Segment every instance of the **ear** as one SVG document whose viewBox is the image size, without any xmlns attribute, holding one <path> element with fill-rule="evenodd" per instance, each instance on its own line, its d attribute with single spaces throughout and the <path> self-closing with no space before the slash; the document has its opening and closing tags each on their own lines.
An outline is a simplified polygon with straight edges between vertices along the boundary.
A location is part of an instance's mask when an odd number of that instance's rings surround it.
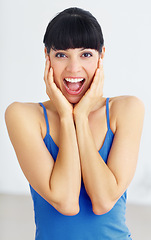
<svg viewBox="0 0 151 240">
<path fill-rule="evenodd" d="M 49 54 L 47 52 L 47 48 L 45 46 L 44 50 L 45 56 L 45 60 L 48 55 L 49 57 Z"/>
</svg>

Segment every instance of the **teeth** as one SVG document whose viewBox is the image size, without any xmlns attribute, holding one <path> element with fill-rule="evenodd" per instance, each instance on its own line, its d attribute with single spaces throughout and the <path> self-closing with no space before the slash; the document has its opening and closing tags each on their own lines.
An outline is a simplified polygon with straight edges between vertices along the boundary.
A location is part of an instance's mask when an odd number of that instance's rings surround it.
<svg viewBox="0 0 151 240">
<path fill-rule="evenodd" d="M 79 82 L 84 80 L 84 78 L 65 78 L 66 81 L 73 83 Z"/>
</svg>

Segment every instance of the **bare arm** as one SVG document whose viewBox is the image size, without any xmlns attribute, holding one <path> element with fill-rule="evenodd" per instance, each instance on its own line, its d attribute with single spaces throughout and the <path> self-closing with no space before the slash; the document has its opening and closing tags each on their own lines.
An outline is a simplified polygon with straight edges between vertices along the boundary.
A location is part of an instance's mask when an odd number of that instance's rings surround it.
<svg viewBox="0 0 151 240">
<path fill-rule="evenodd" d="M 76 126 L 79 149 L 81 160 L 81 165 L 84 182 L 86 189 L 91 199 L 94 213 L 98 214 L 102 214 L 110 210 L 121 196 L 127 188 L 133 178 L 137 162 L 140 141 L 143 123 L 144 111 L 144 107 L 142 103 L 137 99 L 131 97 L 125 101 L 127 101 L 119 110 L 119 115 L 117 118 L 117 129 L 114 138 L 111 150 L 108 158 L 107 165 L 105 163 L 98 152 L 93 138 L 91 132 L 88 121 L 88 118 L 80 117 L 76 122 Z"/>
<path fill-rule="evenodd" d="M 63 204 L 62 208 L 65 209 L 70 207 L 73 212 L 77 213 L 79 210 L 79 204 L 78 206 L 79 197 L 81 182 L 81 171 L 80 166 L 79 153 L 78 149 L 75 129 L 74 124 L 72 116 L 71 118 L 66 118 L 60 119 L 60 131 L 59 152 L 52 172 L 51 179 L 51 189 L 55 194 L 56 192 L 56 197 L 57 199 L 61 198 Z"/>
<path fill-rule="evenodd" d="M 41 130 L 38 107 L 32 104 L 14 103 L 7 108 L 5 115 L 6 123 L 9 135 L 21 167 L 28 181 L 35 190 L 61 213 L 67 215 L 74 215 L 78 213 L 79 209 L 79 197 L 81 181 L 81 173 L 79 155 L 76 136 L 75 128 L 72 113 L 72 109 L 68 102 L 61 94 L 61 93 L 52 81 L 51 85 L 48 78 L 47 83 L 47 91 L 57 103 L 58 111 L 60 118 L 59 150 L 57 158 L 55 163 L 44 143 L 41 134 Z M 48 69 L 46 65 L 45 76 Z M 47 74 L 51 77 L 52 72 Z"/>
<path fill-rule="evenodd" d="M 64 208 L 69 208 L 70 204 L 72 209 L 74 208 L 73 203 L 78 203 L 81 183 L 81 172 L 79 154 L 75 129 L 73 117 L 73 106 L 69 103 L 60 90 L 56 85 L 53 78 L 53 70 L 50 65 L 50 60 L 47 56 L 44 78 L 46 86 L 46 90 L 47 94 L 52 101 L 56 109 L 59 116 L 60 121 L 59 148 L 59 152 L 55 164 L 54 170 L 52 171 L 51 182 L 52 189 L 56 190 L 57 185 L 59 190 L 56 193 L 62 196 L 63 207 Z M 79 205 L 77 208 L 79 212 Z"/>
<path fill-rule="evenodd" d="M 138 155 L 144 116 L 144 106 L 140 100 L 134 97 L 126 97 L 121 101 L 115 102 L 113 111 L 117 113 L 116 120 L 116 130 L 113 142 L 106 165 L 98 152 L 89 125 L 88 117 L 94 106 L 98 104 L 101 99 L 102 93 L 104 76 L 102 63 L 99 68 L 96 72 L 92 85 L 85 95 L 74 109 L 74 116 L 76 128 L 79 149 L 81 164 L 82 174 L 86 190 L 91 199 L 94 213 L 99 214 L 103 214 L 109 211 L 124 192 L 126 190 L 132 179 L 135 171 Z"/>
<path fill-rule="evenodd" d="M 35 108 L 34 108 L 28 104 L 18 103 L 14 103 L 8 107 L 5 114 L 5 117 L 9 135 L 17 156 L 18 160 L 23 171 L 27 179 L 34 189 L 60 212 L 66 215 L 73 215 L 78 213 L 79 209 L 78 200 L 80 188 L 80 181 L 81 177 L 80 172 L 79 155 L 77 150 L 77 146 L 76 138 L 74 132 L 74 127 L 73 120 L 69 119 L 66 121 L 61 121 L 60 132 L 60 146 L 58 155 L 55 164 L 51 155 L 48 151 L 42 139 L 40 125 L 36 117 Z"/>
</svg>

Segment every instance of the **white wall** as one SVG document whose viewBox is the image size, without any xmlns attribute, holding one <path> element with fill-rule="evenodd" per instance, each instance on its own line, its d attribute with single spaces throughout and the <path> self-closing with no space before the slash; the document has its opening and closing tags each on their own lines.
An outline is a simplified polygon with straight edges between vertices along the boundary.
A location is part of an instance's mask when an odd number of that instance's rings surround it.
<svg viewBox="0 0 151 240">
<path fill-rule="evenodd" d="M 0 193 L 11 193 L 28 194 L 29 190 L 27 181 L 21 171 L 14 152 L 8 137 L 4 120 L 4 112 L 7 106 L 13 101 L 34 102 L 45 101 L 47 97 L 43 80 L 43 73 L 45 64 L 43 51 L 44 47 L 42 42 L 44 33 L 49 20 L 58 12 L 68 7 L 75 6 L 81 7 L 91 11 L 95 15 L 102 26 L 104 34 L 106 50 L 106 55 L 104 64 L 105 74 L 104 96 L 127 95 L 135 95 L 142 99 L 145 105 L 146 111 L 138 164 L 136 173 L 133 181 L 129 189 L 129 201 L 145 203 L 151 203 L 151 163 L 150 159 L 151 111 L 151 92 L 150 94 L 151 69 L 150 65 L 151 61 L 151 16 L 150 12 L 151 6 L 150 1 L 132 0 L 123 1 L 119 0 L 97 0 L 78 0 L 64 1 L 60 0 L 52 1 L 45 0 L 41 1 L 33 0 L 27 0 L 23 1 L 17 0 L 1 0 L 0 5 L 0 25 L 1 29 L 0 34 L 1 35 L 0 42 L 0 68 L 0 133 Z"/>
</svg>

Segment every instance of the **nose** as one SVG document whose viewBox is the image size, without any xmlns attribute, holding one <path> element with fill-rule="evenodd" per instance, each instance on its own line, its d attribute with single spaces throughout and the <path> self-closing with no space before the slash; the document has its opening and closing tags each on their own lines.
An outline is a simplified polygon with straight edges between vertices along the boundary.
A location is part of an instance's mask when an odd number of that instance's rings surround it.
<svg viewBox="0 0 151 240">
<path fill-rule="evenodd" d="M 72 59 L 69 59 L 68 63 L 67 64 L 66 69 L 68 72 L 75 73 L 80 71 L 81 69 L 81 64 L 79 59 L 74 59 L 76 58 Z"/>
</svg>

